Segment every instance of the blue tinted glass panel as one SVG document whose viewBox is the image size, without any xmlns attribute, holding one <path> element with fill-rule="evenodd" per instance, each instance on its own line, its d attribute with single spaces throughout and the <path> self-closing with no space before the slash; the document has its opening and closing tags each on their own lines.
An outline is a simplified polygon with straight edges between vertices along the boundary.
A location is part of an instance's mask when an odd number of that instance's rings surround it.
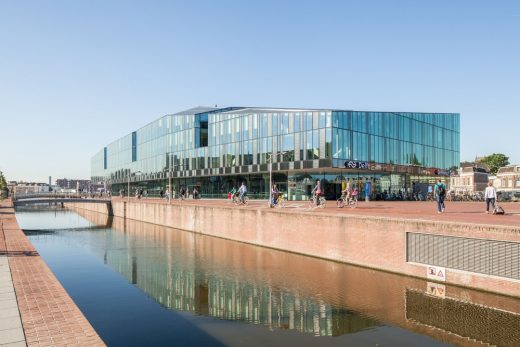
<svg viewBox="0 0 520 347">
<path fill-rule="evenodd" d="M 134 130 L 134 132 L 132 132 L 132 162 L 135 162 L 137 159 L 137 134 Z"/>
<path fill-rule="evenodd" d="M 104 169 L 106 170 L 108 165 L 107 164 L 107 147 L 104 147 Z"/>
</svg>

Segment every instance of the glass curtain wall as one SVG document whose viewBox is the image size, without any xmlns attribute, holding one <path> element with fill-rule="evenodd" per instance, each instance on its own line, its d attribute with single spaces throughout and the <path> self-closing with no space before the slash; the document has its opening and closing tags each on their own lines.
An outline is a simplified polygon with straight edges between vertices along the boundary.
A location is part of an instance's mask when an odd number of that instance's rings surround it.
<svg viewBox="0 0 520 347">
<path fill-rule="evenodd" d="M 325 190 L 331 197 L 338 193 L 345 178 L 358 177 L 357 182 L 376 180 L 375 185 L 382 191 L 395 191 L 411 185 L 407 169 L 411 167 L 450 169 L 459 165 L 459 114 L 372 112 L 361 111 L 242 108 L 197 108 L 172 115 L 167 115 L 111 143 L 92 157 L 92 180 L 111 182 L 113 192 L 127 189 L 127 183 L 130 178 L 132 188 L 141 187 L 158 192 L 167 188 L 169 172 L 173 187 L 197 187 L 203 195 L 221 197 L 243 180 L 249 187 L 250 192 L 266 195 L 269 191 L 269 164 L 272 160 L 273 181 L 288 192 L 290 199 L 301 199 L 307 196 L 317 176 L 327 182 Z M 370 170 L 358 172 L 345 169 L 344 164 L 347 160 L 370 163 Z"/>
<path fill-rule="evenodd" d="M 460 143 L 459 114 L 400 113 L 383 112 L 333 111 L 333 124 L 332 136 L 333 142 L 332 156 L 336 167 L 342 167 L 345 160 L 364 161 L 383 164 L 411 165 L 431 168 L 438 168 L 447 169 L 458 166 L 460 159 L 459 151 Z"/>
</svg>

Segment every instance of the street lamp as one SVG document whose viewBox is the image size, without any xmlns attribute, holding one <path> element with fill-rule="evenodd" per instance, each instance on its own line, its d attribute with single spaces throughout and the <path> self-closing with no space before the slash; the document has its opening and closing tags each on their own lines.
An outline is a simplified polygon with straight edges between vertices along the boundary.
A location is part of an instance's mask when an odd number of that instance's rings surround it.
<svg viewBox="0 0 520 347">
<path fill-rule="evenodd" d="M 269 188 L 269 195 L 268 206 L 271 207 L 272 197 L 272 160 L 273 154 L 276 158 L 279 155 L 283 155 L 287 153 L 284 151 L 279 151 L 281 152 L 274 153 L 270 153 L 268 154 L 269 166 L 269 177 L 270 181 Z"/>
<path fill-rule="evenodd" d="M 129 167 L 128 176 L 128 196 L 127 200 L 130 201 L 130 182 L 131 174 L 131 170 Z M 135 171 L 137 172 L 134 172 L 134 174 L 140 174 L 143 172 L 139 171 Z"/>
<path fill-rule="evenodd" d="M 169 194 L 168 199 L 168 203 L 171 204 L 172 197 L 172 193 L 171 176 L 171 168 L 168 168 L 168 188 Z"/>
</svg>

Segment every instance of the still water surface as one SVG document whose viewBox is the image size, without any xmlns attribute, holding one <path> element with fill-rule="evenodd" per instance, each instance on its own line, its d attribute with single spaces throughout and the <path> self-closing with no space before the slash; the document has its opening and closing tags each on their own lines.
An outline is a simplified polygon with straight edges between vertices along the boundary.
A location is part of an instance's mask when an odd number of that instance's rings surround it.
<svg viewBox="0 0 520 347">
<path fill-rule="evenodd" d="M 519 300 L 457 288 L 439 286 L 420 280 L 243 244 L 163 227 L 118 219 L 108 222 L 106 216 L 88 212 L 77 213 L 64 210 L 18 210 L 16 218 L 43 258 L 104 341 L 110 346 L 316 346 L 438 346 L 466 344 L 469 339 L 497 345 L 513 346 L 520 342 L 516 329 L 496 331 L 497 325 L 520 324 L 519 316 L 505 309 L 512 308 L 520 312 Z"/>
</svg>

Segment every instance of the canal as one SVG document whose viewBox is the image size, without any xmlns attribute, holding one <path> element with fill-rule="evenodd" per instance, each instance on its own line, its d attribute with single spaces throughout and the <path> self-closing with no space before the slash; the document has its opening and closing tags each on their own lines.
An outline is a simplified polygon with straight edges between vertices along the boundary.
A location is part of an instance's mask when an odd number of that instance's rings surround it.
<svg viewBox="0 0 520 347">
<path fill-rule="evenodd" d="M 26 209 L 18 209 L 16 215 L 21 227 L 72 298 L 108 346 L 165 346 L 169 345 L 216 346 L 344 346 L 416 346 L 481 345 L 520 346 L 520 301 L 514 298 L 433 283 L 422 280 L 254 246 L 149 224 L 125 220 L 85 211 L 76 212 L 62 209 Z"/>
</svg>

